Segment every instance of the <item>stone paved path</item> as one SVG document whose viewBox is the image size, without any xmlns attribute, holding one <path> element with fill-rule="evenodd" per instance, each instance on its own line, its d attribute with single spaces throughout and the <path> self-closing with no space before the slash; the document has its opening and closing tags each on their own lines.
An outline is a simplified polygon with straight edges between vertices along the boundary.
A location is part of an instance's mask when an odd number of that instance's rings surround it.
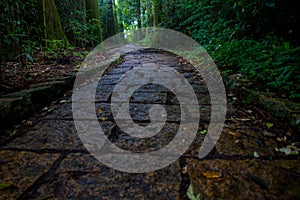
<svg viewBox="0 0 300 200">
<path fill-rule="evenodd" d="M 160 134 L 150 139 L 133 140 L 116 126 L 110 110 L 110 98 L 114 85 L 122 75 L 135 66 L 148 63 L 153 63 L 170 66 L 178 71 L 189 81 L 196 92 L 200 104 L 201 114 L 201 119 L 197 136 L 194 142 L 184 155 L 177 161 L 165 168 L 154 172 L 141 174 L 131 174 L 114 170 L 102 164 L 89 154 L 78 137 L 73 120 L 71 98 L 65 103 L 57 105 L 55 110 L 38 123 L 32 130 L 7 142 L 0 147 L 0 183 L 7 183 L 9 187 L 0 189 L 0 199 L 187 199 L 186 193 L 190 182 L 193 186 L 194 193 L 200 193 L 201 199 L 300 199 L 300 163 L 298 155 L 288 156 L 274 150 L 288 143 L 280 140 L 284 131 L 289 135 L 297 134 L 281 123 L 272 121 L 274 128 L 269 130 L 266 126 L 267 120 L 260 111 L 237 108 L 229 101 L 225 127 L 215 148 L 205 159 L 197 159 L 197 153 L 205 135 L 203 131 L 208 127 L 210 116 L 210 98 L 205 84 L 191 66 L 179 58 L 165 52 L 154 50 L 143 50 L 126 54 L 123 62 L 111 68 L 105 73 L 105 78 L 100 81 L 98 87 L 101 92 L 96 94 L 96 109 L 99 122 L 109 139 L 123 148 L 135 151 L 156 150 L 169 143 L 178 129 L 180 118 L 180 106 L 178 101 L 172 93 L 164 87 L 153 84 L 146 85 L 138 89 L 131 99 L 130 115 L 137 124 L 146 125 L 150 122 L 149 113 L 149 104 L 161 104 L 165 106 L 168 115 L 166 124 Z M 227 98 L 231 99 L 233 94 Z"/>
</svg>

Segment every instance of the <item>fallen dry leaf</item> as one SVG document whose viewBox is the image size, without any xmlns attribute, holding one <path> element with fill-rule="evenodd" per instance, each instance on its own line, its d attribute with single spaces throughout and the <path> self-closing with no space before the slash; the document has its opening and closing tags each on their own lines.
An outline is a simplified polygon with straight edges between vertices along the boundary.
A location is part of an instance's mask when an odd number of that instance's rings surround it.
<svg viewBox="0 0 300 200">
<path fill-rule="evenodd" d="M 98 120 L 100 121 L 104 121 L 108 119 L 104 117 L 103 117 L 99 117 Z"/>
<path fill-rule="evenodd" d="M 202 175 L 207 178 L 218 179 L 218 178 L 222 178 L 222 173 L 213 171 L 205 171 L 207 172 L 202 172 Z"/>
<path fill-rule="evenodd" d="M 97 113 L 99 114 L 103 113 L 103 110 L 102 109 L 98 109 Z"/>
<path fill-rule="evenodd" d="M 245 121 L 251 121 L 253 119 L 245 118 L 236 118 L 236 120 L 244 122 Z"/>
<path fill-rule="evenodd" d="M 234 138 L 238 138 L 239 136 L 239 134 L 230 130 L 229 129 L 226 133 L 232 137 Z"/>
</svg>

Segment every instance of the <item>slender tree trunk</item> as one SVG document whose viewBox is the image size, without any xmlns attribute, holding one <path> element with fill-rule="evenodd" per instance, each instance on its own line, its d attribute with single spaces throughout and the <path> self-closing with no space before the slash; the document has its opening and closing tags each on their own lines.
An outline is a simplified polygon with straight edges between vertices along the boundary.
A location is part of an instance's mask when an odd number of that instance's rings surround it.
<svg viewBox="0 0 300 200">
<path fill-rule="evenodd" d="M 112 9 L 113 13 L 114 25 L 115 33 L 118 33 L 118 29 L 117 26 L 118 28 L 117 14 L 115 0 L 112 0 Z"/>
<path fill-rule="evenodd" d="M 119 6 L 118 0 L 114 0 L 114 2 L 116 14 L 117 31 L 117 33 L 121 33 L 119 35 L 119 41 L 117 42 L 123 43 L 121 42 L 125 43 L 124 30 L 123 19 L 123 15 L 120 7 Z"/>
<path fill-rule="evenodd" d="M 158 25 L 160 22 L 160 16 L 161 8 L 161 4 L 160 0 L 153 0 L 153 25 L 154 27 L 158 27 Z"/>
<path fill-rule="evenodd" d="M 116 22 L 115 13 L 114 2 L 115 1 L 111 0 L 108 3 L 109 9 L 108 7 L 108 11 L 107 20 L 108 20 L 107 27 L 108 30 L 106 30 L 108 35 L 106 36 L 110 37 L 116 34 L 117 33 L 116 28 Z"/>
<path fill-rule="evenodd" d="M 118 25 L 117 28 L 117 32 L 123 32 L 124 30 L 123 20 L 123 16 L 120 6 L 119 8 L 118 0 L 114 0 L 114 2 L 116 13 L 116 21 Z"/>
<path fill-rule="evenodd" d="M 92 44 L 90 45 L 94 46 L 102 42 L 102 33 L 101 28 L 100 17 L 98 5 L 98 0 L 85 0 L 86 2 L 87 20 L 88 21 L 94 26 L 95 26 L 93 33 L 95 40 L 97 44 Z"/>
<path fill-rule="evenodd" d="M 142 38 L 142 31 L 139 29 L 142 27 L 141 22 L 141 4 L 140 0 L 136 0 L 136 14 L 137 22 L 138 30 L 136 34 L 136 37 L 137 41 L 141 40 Z"/>
<path fill-rule="evenodd" d="M 138 28 L 141 28 L 141 4 L 140 0 L 136 0 L 136 14 L 138 26 Z"/>
<path fill-rule="evenodd" d="M 89 34 L 87 30 L 85 29 L 81 32 L 82 34 L 80 36 L 82 39 L 80 43 L 79 42 L 79 46 L 84 47 L 88 46 L 87 45 L 88 37 Z M 83 13 L 86 13 L 86 4 L 85 0 L 78 0 L 79 7 L 83 10 Z M 86 26 L 87 26 L 87 22 L 88 24 L 86 17 L 83 15 L 82 14 L 81 19 Z"/>
<path fill-rule="evenodd" d="M 152 27 L 153 25 L 153 9 L 151 0 L 147 0 L 146 3 L 146 13 L 147 17 L 146 15 L 147 25 L 149 27 Z M 148 28 L 146 30 L 146 35 L 150 35 L 149 34 L 150 29 Z"/>
</svg>

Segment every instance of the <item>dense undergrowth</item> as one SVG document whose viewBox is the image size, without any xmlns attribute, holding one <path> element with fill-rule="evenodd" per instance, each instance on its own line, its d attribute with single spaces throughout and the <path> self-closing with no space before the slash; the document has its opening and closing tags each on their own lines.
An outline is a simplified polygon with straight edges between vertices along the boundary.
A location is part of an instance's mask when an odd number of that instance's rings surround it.
<svg viewBox="0 0 300 200">
<path fill-rule="evenodd" d="M 173 6 L 174 10 L 172 20 L 162 22 L 160 25 L 181 31 L 189 35 L 199 42 L 208 52 L 218 65 L 219 69 L 227 73 L 241 73 L 254 82 L 257 89 L 268 92 L 278 93 L 277 96 L 290 98 L 295 100 L 300 99 L 300 75 L 299 71 L 300 59 L 300 45 L 299 28 L 297 25 L 300 21 L 297 9 L 298 2 L 293 0 L 291 1 L 267 0 L 259 1 L 236 1 L 230 0 L 226 1 L 214 0 L 192 1 L 193 0 L 183 1 L 178 0 L 176 6 Z"/>
<path fill-rule="evenodd" d="M 266 39 L 258 41 L 251 39 L 245 38 L 243 39 L 229 41 L 219 44 L 205 46 L 209 53 L 213 57 L 220 69 L 229 73 L 240 73 L 254 81 L 259 90 L 281 94 L 281 97 L 287 97 L 293 99 L 300 99 L 300 87 L 299 83 L 300 77 L 299 69 L 300 57 L 300 47 L 290 47 L 289 43 L 281 41 L 276 38 Z"/>
</svg>

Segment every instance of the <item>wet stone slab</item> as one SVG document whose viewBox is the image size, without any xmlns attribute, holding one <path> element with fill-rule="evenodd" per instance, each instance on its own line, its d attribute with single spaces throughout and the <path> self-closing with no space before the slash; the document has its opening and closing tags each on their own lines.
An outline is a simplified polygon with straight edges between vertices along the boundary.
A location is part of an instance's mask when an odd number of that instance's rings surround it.
<svg viewBox="0 0 300 200">
<path fill-rule="evenodd" d="M 121 79 L 123 75 L 124 74 L 114 74 L 107 76 L 108 75 L 101 77 L 101 78 L 99 82 L 99 85 L 113 85 L 118 83 Z"/>
<path fill-rule="evenodd" d="M 51 111 L 49 113 L 45 118 L 45 120 L 62 120 L 66 121 L 69 120 L 73 120 L 72 108 L 72 104 L 70 103 L 63 103 L 59 105 L 58 105 Z"/>
<path fill-rule="evenodd" d="M 119 65 L 119 67 L 111 68 L 113 69 L 108 69 L 106 73 L 108 75 L 115 75 L 119 74 L 122 75 L 124 74 L 134 66 L 133 64 L 126 64 L 128 63 Z"/>
<path fill-rule="evenodd" d="M 17 151 L 0 150 L 0 163 L 1 161 L 0 170 L 0 183 L 9 185 L 7 188 L 1 188 L 0 194 L 0 198 L 9 200 L 10 199 L 17 199 L 28 189 L 44 174 L 50 169 L 55 161 L 59 158 L 60 154 L 48 154 L 50 153 L 40 154 L 23 151 Z"/>
<path fill-rule="evenodd" d="M 124 103 L 119 103 L 121 104 L 116 104 L 116 109 L 118 110 L 118 114 L 116 116 L 125 120 L 132 120 L 137 123 L 140 121 L 150 121 L 149 111 L 154 104 L 150 104 L 130 103 L 129 106 L 129 112 L 122 107 Z M 193 115 L 195 111 L 187 107 L 189 106 L 183 106 L 182 108 L 178 105 L 162 105 L 166 112 L 167 116 L 166 122 L 173 122 L 178 123 L 181 121 L 181 109 L 191 113 L 187 118 L 182 118 L 189 121 L 193 121 L 198 119 Z M 100 121 L 107 120 L 113 120 L 111 108 L 111 104 L 105 103 L 95 104 L 95 110 L 97 117 Z M 200 106 L 200 122 L 208 122 L 210 119 L 210 106 Z M 163 116 L 165 115 L 162 111 L 161 115 Z M 214 120 L 218 121 L 218 117 Z"/>
<path fill-rule="evenodd" d="M 144 174 L 131 174 L 114 170 L 103 165 L 92 156 L 84 154 L 70 154 L 62 161 L 53 176 L 49 177 L 39 185 L 37 189 L 30 192 L 28 196 L 31 199 L 37 199 L 41 197 L 48 197 L 52 199 L 177 199 L 180 182 L 180 172 L 179 165 L 177 162 L 165 168 L 155 172 Z"/>
<path fill-rule="evenodd" d="M 117 117 L 121 118 L 125 120 L 142 121 L 150 121 L 149 110 L 153 105 L 154 104 L 143 104 L 133 103 L 129 105 L 129 111 L 122 108 L 122 104 L 117 104 L 115 107 L 120 108 Z M 111 104 L 103 103 L 99 104 L 96 104 L 97 115 L 98 119 L 103 120 L 112 119 L 111 108 Z M 175 109 L 180 107 L 177 105 L 164 105 L 165 110 L 168 114 L 167 119 L 168 122 L 179 122 L 180 120 L 180 109 Z M 129 115 L 125 114 L 129 112 Z"/>
<path fill-rule="evenodd" d="M 114 88 L 114 85 L 100 85 L 97 83 L 92 83 L 94 84 L 89 84 L 88 86 L 80 88 L 74 92 L 73 97 L 75 98 L 70 98 L 68 101 L 68 103 L 72 103 L 73 102 L 77 103 L 83 102 L 81 103 L 88 102 L 104 102 L 108 101 Z"/>
<path fill-rule="evenodd" d="M 167 93 L 155 92 L 141 92 L 138 90 L 133 93 L 134 94 L 129 95 L 128 93 L 122 92 L 116 92 L 113 96 L 114 100 L 115 98 L 114 102 L 126 102 L 128 99 L 129 96 L 129 103 L 144 103 L 161 104 L 165 104 L 167 100 Z"/>
<path fill-rule="evenodd" d="M 45 120 L 35 126 L 34 130 L 27 132 L 20 137 L 16 138 L 6 145 L 1 147 L 6 149 L 41 150 L 49 149 L 56 150 L 85 150 L 75 128 L 73 121 L 53 120 L 48 120 L 50 121 Z"/>
<path fill-rule="evenodd" d="M 166 123 L 160 131 L 153 136 L 152 137 L 144 138 L 138 138 L 134 136 L 136 135 L 130 135 L 121 130 L 118 126 L 115 125 L 111 130 L 106 131 L 106 134 L 108 138 L 113 144 L 118 146 L 119 148 L 132 152 L 140 152 L 142 153 L 146 152 L 150 152 L 158 150 L 164 147 L 170 143 L 175 136 L 178 130 L 179 126 L 178 124 L 174 123 Z M 125 120 L 122 124 L 126 124 Z M 178 149 L 178 146 L 173 147 Z M 145 124 L 139 124 L 142 125 L 147 125 Z"/>
</svg>

